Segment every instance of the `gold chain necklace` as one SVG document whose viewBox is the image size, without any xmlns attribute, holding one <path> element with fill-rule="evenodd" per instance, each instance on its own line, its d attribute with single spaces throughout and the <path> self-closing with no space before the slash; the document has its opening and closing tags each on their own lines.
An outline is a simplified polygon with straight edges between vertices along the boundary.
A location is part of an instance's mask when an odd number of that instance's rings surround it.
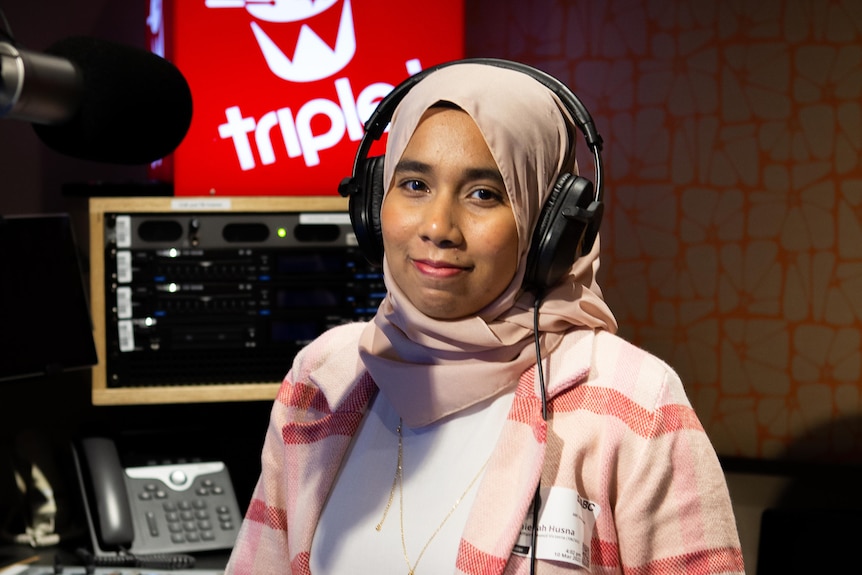
<svg viewBox="0 0 862 575">
<path fill-rule="evenodd" d="M 403 483 L 403 439 L 402 428 L 403 422 L 400 418 L 397 429 L 398 439 L 398 455 L 395 473 L 388 500 L 381 519 L 375 528 L 379 533 L 387 516 L 394 498 L 395 489 L 397 485 L 399 493 L 400 521 L 401 539 L 403 555 L 408 569 L 408 575 L 414 575 L 415 570 L 431 543 L 438 534 L 480 477 L 487 464 L 487 460 L 482 466 L 456 501 L 422 548 L 415 562 L 411 565 L 406 546 L 404 524 Z"/>
</svg>

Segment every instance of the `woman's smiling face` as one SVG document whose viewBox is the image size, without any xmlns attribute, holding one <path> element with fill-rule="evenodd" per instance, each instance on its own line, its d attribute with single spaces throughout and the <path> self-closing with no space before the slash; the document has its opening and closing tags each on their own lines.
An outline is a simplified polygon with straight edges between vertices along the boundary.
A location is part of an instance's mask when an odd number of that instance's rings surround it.
<svg viewBox="0 0 862 575">
<path fill-rule="evenodd" d="M 498 167 L 477 125 L 466 112 L 448 107 L 433 107 L 424 114 L 396 166 L 390 187 L 381 207 L 381 227 L 390 276 L 419 311 L 435 319 L 455 319 L 475 314 L 496 299 L 508 286 L 516 273 L 519 261 L 517 229 L 513 211 Z"/>
</svg>

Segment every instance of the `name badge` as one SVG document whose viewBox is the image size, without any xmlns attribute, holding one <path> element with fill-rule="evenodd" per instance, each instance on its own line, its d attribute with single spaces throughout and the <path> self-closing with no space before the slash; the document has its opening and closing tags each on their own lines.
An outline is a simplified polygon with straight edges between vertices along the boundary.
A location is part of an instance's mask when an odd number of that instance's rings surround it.
<svg viewBox="0 0 862 575">
<path fill-rule="evenodd" d="M 596 520 L 600 512 L 599 505 L 580 496 L 575 490 L 559 487 L 541 488 L 541 501 L 538 525 L 536 529 L 536 557 L 540 559 L 567 563 L 590 570 L 590 545 Z M 531 509 L 524 520 L 518 540 L 512 552 L 524 556 L 530 556 L 533 529 L 533 514 Z"/>
</svg>

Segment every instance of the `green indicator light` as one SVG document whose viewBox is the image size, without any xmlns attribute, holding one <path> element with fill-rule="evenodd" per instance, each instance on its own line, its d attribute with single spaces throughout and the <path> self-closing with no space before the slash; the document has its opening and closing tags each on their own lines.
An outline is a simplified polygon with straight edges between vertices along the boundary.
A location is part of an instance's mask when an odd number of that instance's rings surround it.
<svg viewBox="0 0 862 575">
<path fill-rule="evenodd" d="M 286 228 L 282 227 L 277 228 L 277 233 L 278 237 L 283 238 L 287 237 L 287 232 Z"/>
</svg>

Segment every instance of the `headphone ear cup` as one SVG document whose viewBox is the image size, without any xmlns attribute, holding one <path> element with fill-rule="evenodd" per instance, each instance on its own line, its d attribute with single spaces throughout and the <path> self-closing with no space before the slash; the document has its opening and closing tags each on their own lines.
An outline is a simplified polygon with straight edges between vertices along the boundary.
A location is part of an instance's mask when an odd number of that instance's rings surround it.
<svg viewBox="0 0 862 575">
<path fill-rule="evenodd" d="M 560 176 L 544 205 L 532 237 L 528 254 L 524 282 L 524 287 L 529 290 L 543 290 L 555 285 L 571 267 L 578 256 L 587 228 L 595 222 L 594 230 L 598 232 L 598 224 L 591 215 L 596 212 L 601 216 L 601 204 L 594 201 L 593 184 L 585 178 L 566 173 Z"/>
<path fill-rule="evenodd" d="M 358 247 L 369 262 L 375 266 L 382 266 L 383 256 L 383 248 L 382 233 L 380 223 L 380 211 L 384 194 L 383 183 L 383 177 L 384 155 L 366 158 L 359 175 L 355 176 L 354 183 L 358 184 L 357 190 L 349 196 L 349 211 L 351 222 L 357 241 Z"/>
</svg>

